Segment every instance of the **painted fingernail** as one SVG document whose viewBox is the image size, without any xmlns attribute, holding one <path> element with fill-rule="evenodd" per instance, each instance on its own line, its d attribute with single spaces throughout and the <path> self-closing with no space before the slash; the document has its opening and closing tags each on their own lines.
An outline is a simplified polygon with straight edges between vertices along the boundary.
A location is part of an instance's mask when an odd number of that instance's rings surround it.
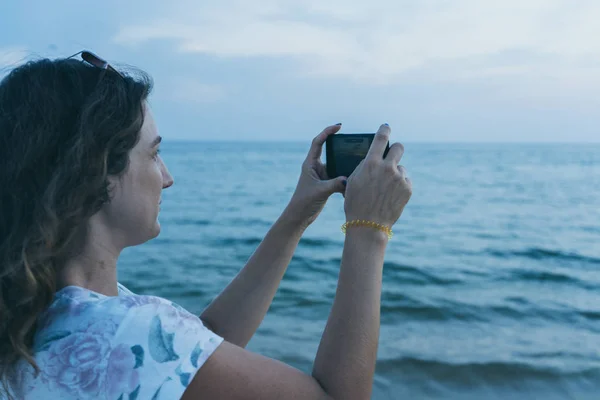
<svg viewBox="0 0 600 400">
<path fill-rule="evenodd" d="M 385 126 L 389 126 L 389 124 L 387 123 L 382 124 Z"/>
<path fill-rule="evenodd" d="M 334 125 L 340 126 L 343 124 L 341 122 Z"/>
<path fill-rule="evenodd" d="M 342 182 L 344 186 L 347 186 L 347 180 L 343 180 Z"/>
</svg>

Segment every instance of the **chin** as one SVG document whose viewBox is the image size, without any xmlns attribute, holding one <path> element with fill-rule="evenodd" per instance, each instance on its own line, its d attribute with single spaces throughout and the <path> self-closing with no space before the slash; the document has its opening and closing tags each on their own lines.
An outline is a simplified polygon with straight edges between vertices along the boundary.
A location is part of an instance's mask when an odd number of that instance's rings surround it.
<svg viewBox="0 0 600 400">
<path fill-rule="evenodd" d="M 142 231 L 138 231 L 136 235 L 129 237 L 129 243 L 124 247 L 129 247 L 141 245 L 155 238 L 159 235 L 160 231 L 160 225 L 157 221 L 153 226 Z"/>
<path fill-rule="evenodd" d="M 152 239 L 157 238 L 155 237 L 159 236 L 161 229 L 160 223 L 157 219 L 152 229 Z"/>
<path fill-rule="evenodd" d="M 159 236 L 161 229 L 160 223 L 159 223 L 157 219 L 153 224 L 146 229 L 145 228 L 143 237 L 138 238 L 140 239 L 138 244 L 142 244 L 152 240 Z"/>
</svg>

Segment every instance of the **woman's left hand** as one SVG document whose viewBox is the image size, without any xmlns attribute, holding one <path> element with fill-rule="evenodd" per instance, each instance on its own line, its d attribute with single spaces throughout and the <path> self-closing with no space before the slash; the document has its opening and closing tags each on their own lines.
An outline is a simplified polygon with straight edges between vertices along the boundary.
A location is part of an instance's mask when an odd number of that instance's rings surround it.
<svg viewBox="0 0 600 400">
<path fill-rule="evenodd" d="M 325 205 L 329 197 L 334 193 L 344 193 L 346 177 L 340 177 L 330 180 L 327 175 L 326 168 L 321 161 L 322 148 L 328 136 L 332 135 L 340 130 L 342 124 L 330 126 L 324 129 L 313 141 L 307 157 L 302 165 L 302 171 L 295 191 L 285 212 L 286 216 L 295 222 L 301 225 L 305 228 L 315 221 Z"/>
</svg>

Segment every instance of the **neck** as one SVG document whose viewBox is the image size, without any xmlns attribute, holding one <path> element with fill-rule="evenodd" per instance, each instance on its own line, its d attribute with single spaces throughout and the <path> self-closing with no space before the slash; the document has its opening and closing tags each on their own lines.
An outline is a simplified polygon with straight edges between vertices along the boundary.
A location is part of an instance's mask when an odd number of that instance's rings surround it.
<svg viewBox="0 0 600 400">
<path fill-rule="evenodd" d="M 57 274 L 57 290 L 67 286 L 78 286 L 109 296 L 118 296 L 116 262 L 121 251 L 95 238 L 90 240 L 81 253 L 66 262 Z"/>
</svg>

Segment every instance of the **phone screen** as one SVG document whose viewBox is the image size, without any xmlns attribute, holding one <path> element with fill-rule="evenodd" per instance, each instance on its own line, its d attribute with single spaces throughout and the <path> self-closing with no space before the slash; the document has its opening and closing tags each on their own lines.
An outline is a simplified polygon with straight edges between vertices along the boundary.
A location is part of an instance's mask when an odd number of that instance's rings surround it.
<svg viewBox="0 0 600 400">
<path fill-rule="evenodd" d="M 335 167 L 335 172 L 336 176 L 350 176 L 359 164 L 367 155 L 374 137 L 374 134 L 340 134 L 331 136 L 333 151 L 330 153 L 333 158 L 333 164 Z"/>
<path fill-rule="evenodd" d="M 375 136 L 375 133 L 363 133 L 359 134 L 338 134 L 332 135 L 327 138 L 327 146 L 326 150 L 327 162 L 327 172 L 330 179 L 340 176 L 344 176 L 349 177 L 360 163 L 367 155 Z M 389 149 L 389 142 L 384 153 L 384 159 Z"/>
<path fill-rule="evenodd" d="M 336 149 L 335 154 L 341 156 L 352 157 L 354 156 L 364 158 L 368 153 L 372 140 L 372 138 L 362 136 L 354 138 L 350 137 L 343 137 L 335 138 L 335 135 L 333 140 L 337 139 L 335 145 Z"/>
<path fill-rule="evenodd" d="M 346 176 L 350 175 L 358 165 L 367 155 L 373 138 L 363 136 L 354 138 L 348 137 L 341 137 L 336 140 L 334 156 L 335 158 L 335 163 L 338 174 Z"/>
</svg>

